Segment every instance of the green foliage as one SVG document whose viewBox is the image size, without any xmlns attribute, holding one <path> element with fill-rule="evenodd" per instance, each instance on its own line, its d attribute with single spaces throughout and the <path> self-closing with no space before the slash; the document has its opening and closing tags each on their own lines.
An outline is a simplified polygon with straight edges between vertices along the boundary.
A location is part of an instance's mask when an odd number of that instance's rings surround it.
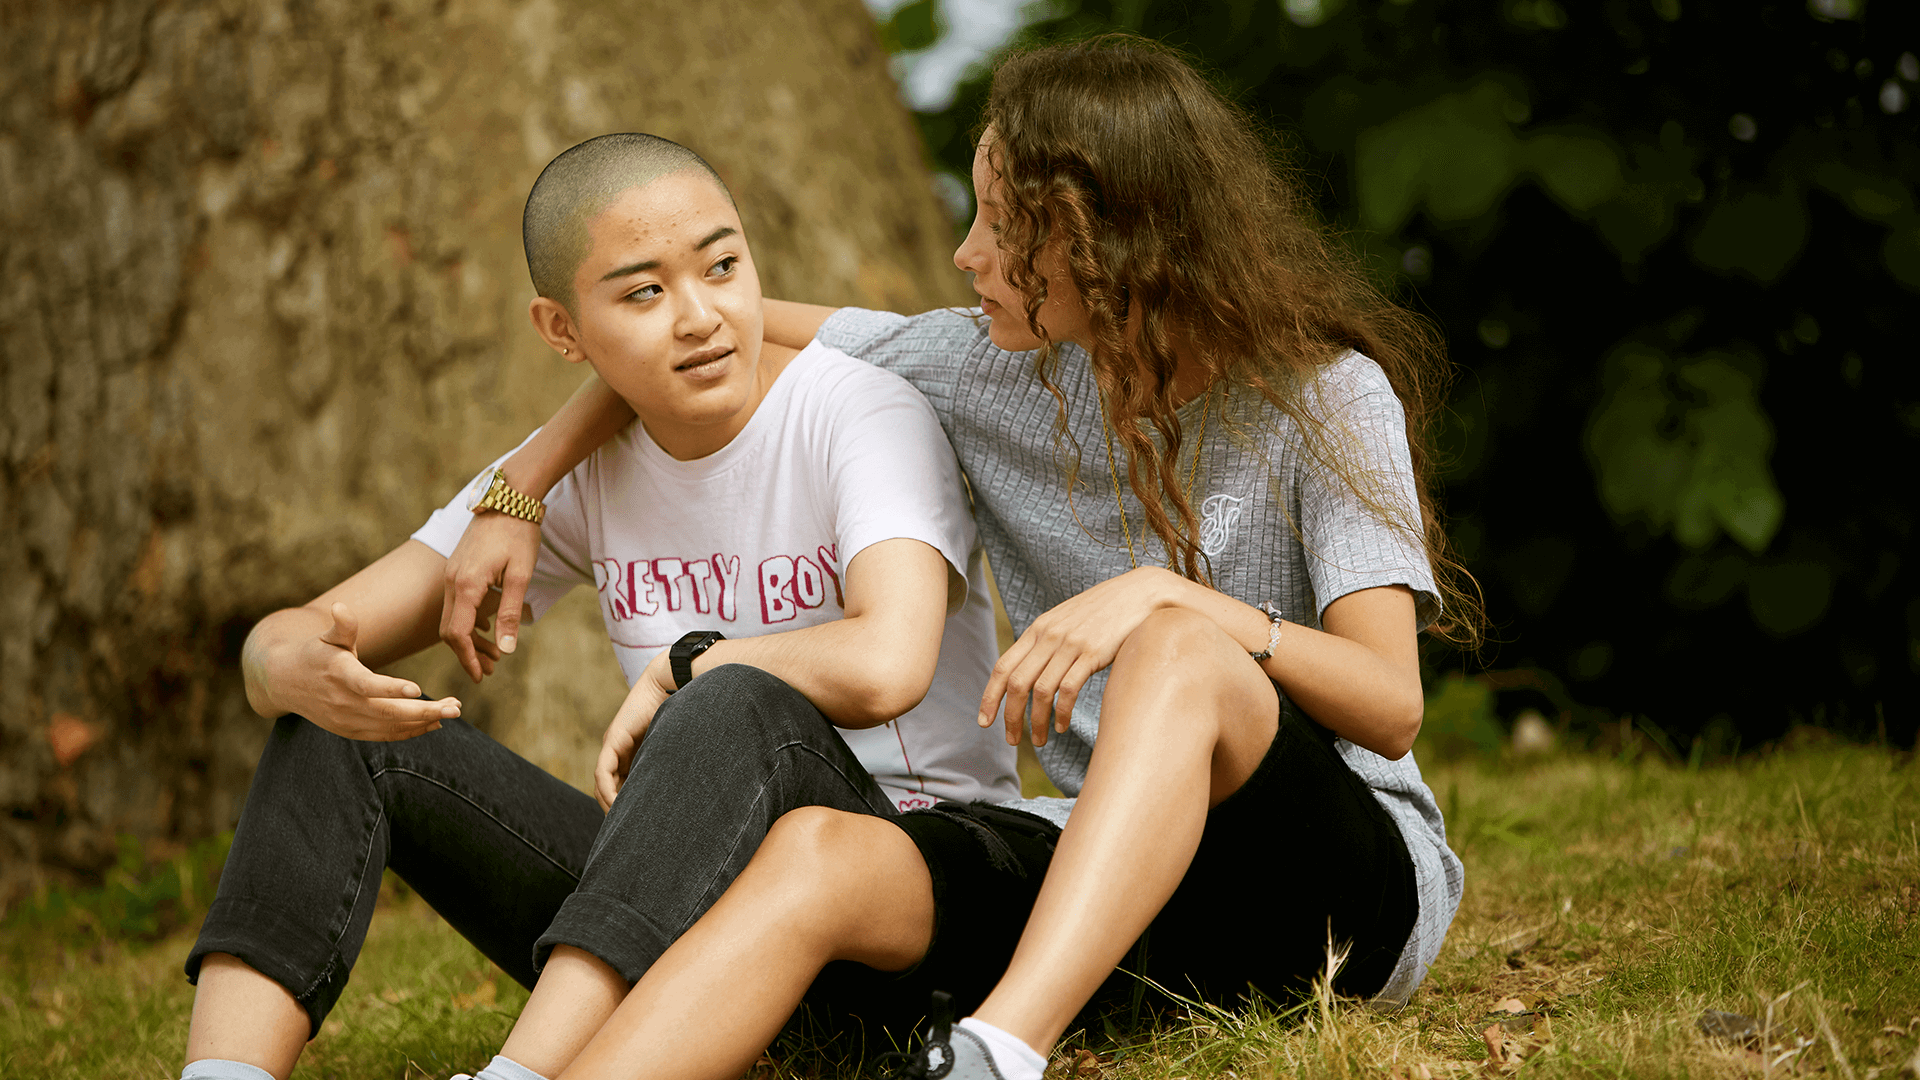
<svg viewBox="0 0 1920 1080">
<path fill-rule="evenodd" d="M 1656 534 L 1670 530 L 1684 546 L 1697 550 L 1709 546 L 1723 530 L 1751 552 L 1763 552 L 1780 526 L 1785 506 L 1767 463 L 1773 444 L 1771 423 L 1757 400 L 1759 360 L 1749 354 L 1717 351 L 1690 357 L 1671 357 L 1653 346 L 1635 343 L 1620 348 L 1606 362 L 1606 395 L 1590 421 L 1586 439 L 1604 505 L 1617 521 L 1639 517 Z"/>
<path fill-rule="evenodd" d="M 1749 606 L 1755 621 L 1772 633 L 1783 636 L 1792 634 L 1812 626 L 1824 615 L 1830 601 L 1833 582 L 1831 571 L 1823 563 L 1807 561 L 1788 561 L 1760 567 L 1752 571 L 1748 585 Z"/>
<path fill-rule="evenodd" d="M 1615 197 L 1597 207 L 1590 220 L 1599 237 L 1627 266 L 1634 266 L 1672 234 L 1684 206 L 1702 201 L 1706 187 L 1694 171 L 1700 152 L 1688 144 L 1683 126 L 1671 119 L 1660 126 L 1656 141 L 1636 140 L 1627 154 L 1632 163 Z"/>
<path fill-rule="evenodd" d="M 911 52 L 931 47 L 945 30 L 937 0 L 914 0 L 897 9 L 879 25 L 882 44 L 891 52 Z"/>
<path fill-rule="evenodd" d="M 1489 213 L 1517 180 L 1530 176 L 1570 212 L 1584 217 L 1620 195 L 1624 184 L 1620 155 L 1603 133 L 1575 124 L 1523 138 L 1513 128 L 1530 114 L 1524 98 L 1501 80 L 1489 78 L 1466 91 L 1444 95 L 1358 133 L 1355 154 L 1355 186 L 1362 224 L 1381 233 L 1395 233 L 1421 207 L 1437 222 L 1466 222 Z"/>
<path fill-rule="evenodd" d="M 1741 273 L 1762 284 L 1776 281 L 1799 253 L 1806 241 L 1809 225 L 1803 198 L 1791 184 L 1773 186 L 1761 185 L 1731 190 L 1712 206 L 1691 244 L 1692 255 L 1703 265 L 1721 271 Z"/>
<path fill-rule="evenodd" d="M 119 836 L 117 861 L 98 888 L 53 886 L 9 911 L 0 923 L 0 932 L 32 931 L 60 936 L 79 934 L 125 941 L 150 941 L 170 933 L 198 914 L 212 898 L 214 886 L 233 839 L 231 830 L 200 841 L 169 859 L 151 861 L 137 837 Z"/>
<path fill-rule="evenodd" d="M 1377 232 L 1397 232 L 1416 208 L 1423 205 L 1439 221 L 1465 221 L 1486 214 L 1516 179 L 1523 157 L 1523 147 L 1513 134 L 1510 123 L 1526 117 L 1526 105 L 1498 81 L 1488 80 L 1465 91 L 1442 96 L 1359 133 L 1356 148 L 1356 188 L 1363 224 Z"/>
<path fill-rule="evenodd" d="M 1472 755 L 1497 756 L 1505 740 L 1505 732 L 1495 715 L 1493 690 L 1482 680 L 1456 673 L 1441 676 L 1427 696 L 1423 721 L 1415 752 L 1420 760 L 1452 760 Z"/>
</svg>

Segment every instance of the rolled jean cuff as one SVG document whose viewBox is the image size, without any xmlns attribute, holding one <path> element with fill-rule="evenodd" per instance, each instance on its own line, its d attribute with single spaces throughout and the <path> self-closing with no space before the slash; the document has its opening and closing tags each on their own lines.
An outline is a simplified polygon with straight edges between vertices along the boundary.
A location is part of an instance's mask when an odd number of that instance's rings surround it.
<svg viewBox="0 0 1920 1080">
<path fill-rule="evenodd" d="M 285 989 L 308 1014 L 311 1040 L 345 989 L 350 965 L 329 940 L 311 931 L 311 917 L 286 913 L 246 899 L 219 898 L 211 905 L 203 930 L 185 965 L 189 981 L 197 984 L 203 960 L 212 953 L 230 954 Z"/>
<path fill-rule="evenodd" d="M 547 931 L 537 940 L 534 951 L 535 970 L 543 969 L 555 945 L 569 945 L 589 953 L 618 971 L 628 982 L 637 982 L 679 936 L 679 928 L 665 928 L 636 909 L 605 895 L 577 892 L 565 900 Z"/>
</svg>

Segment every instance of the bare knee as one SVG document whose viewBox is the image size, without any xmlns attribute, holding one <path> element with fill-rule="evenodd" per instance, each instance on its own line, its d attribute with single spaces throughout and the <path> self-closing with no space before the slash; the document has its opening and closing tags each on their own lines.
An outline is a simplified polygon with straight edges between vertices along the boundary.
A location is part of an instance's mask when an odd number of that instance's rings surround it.
<svg viewBox="0 0 1920 1080">
<path fill-rule="evenodd" d="M 832 959 L 853 959 L 883 969 L 900 969 L 918 960 L 930 943 L 932 928 L 932 879 L 914 843 L 896 826 L 883 818 L 822 807 L 803 807 L 788 812 L 774 823 L 741 880 L 792 917 L 796 929 L 821 937 Z"/>
<path fill-rule="evenodd" d="M 1244 697 L 1249 690 L 1261 688 L 1268 680 L 1246 651 L 1212 620 L 1202 615 L 1181 609 L 1162 609 L 1149 614 L 1121 645 L 1113 664 L 1116 676 L 1147 677 L 1162 685 L 1184 687 L 1182 696 L 1192 701 L 1220 694 L 1227 698 Z"/>
<path fill-rule="evenodd" d="M 1165 608 L 1150 612 L 1128 637 L 1121 650 L 1121 656 L 1131 652 L 1142 658 L 1172 657 L 1183 664 L 1190 659 L 1200 659 L 1220 650 L 1221 643 L 1230 641 L 1216 623 L 1200 614 L 1179 608 Z"/>
<path fill-rule="evenodd" d="M 861 825 L 871 816 L 820 806 L 805 806 L 788 811 L 775 821 L 764 840 L 755 861 L 765 858 L 779 860 L 784 864 L 802 868 L 813 868 L 832 861 L 835 855 L 857 846 L 862 830 Z"/>
<path fill-rule="evenodd" d="M 1116 656 L 1102 714 L 1102 734 L 1130 729 L 1148 736 L 1148 746 L 1165 747 L 1168 740 L 1197 742 L 1212 759 L 1214 803 L 1239 787 L 1264 755 L 1277 729 L 1278 699 L 1274 684 L 1243 647 L 1213 621 L 1197 613 L 1172 608 L 1151 613 L 1128 638 Z"/>
<path fill-rule="evenodd" d="M 869 883 L 873 878 L 898 870 L 898 851 L 894 839 L 906 840 L 897 827 L 876 816 L 808 805 L 787 812 L 773 824 L 750 865 L 762 865 L 766 871 L 785 879 L 796 892 L 811 891 L 835 900 Z"/>
</svg>

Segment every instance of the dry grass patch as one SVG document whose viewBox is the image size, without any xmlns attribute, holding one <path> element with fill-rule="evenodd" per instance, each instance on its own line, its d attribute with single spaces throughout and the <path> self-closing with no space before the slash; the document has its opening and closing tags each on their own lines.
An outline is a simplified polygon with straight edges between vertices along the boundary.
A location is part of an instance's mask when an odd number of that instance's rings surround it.
<svg viewBox="0 0 1920 1080">
<path fill-rule="evenodd" d="M 1428 770 L 1448 817 L 1451 842 L 1467 865 L 1467 892 L 1445 949 L 1411 1006 L 1394 1013 L 1323 999 L 1227 1014 L 1201 1008 L 1126 1045 L 1083 1044 L 1103 1056 L 1057 1055 L 1049 1080 L 1225 1076 L 1382 1077 L 1504 1076 L 1749 1077 L 1818 1074 L 1852 1080 L 1920 1075 L 1920 773 L 1906 756 L 1860 748 L 1826 748 L 1698 770 L 1572 756 L 1523 766 L 1473 762 Z M 1700 1024 L 1710 1009 L 1753 1021 L 1751 1031 L 1708 1036 Z"/>
<path fill-rule="evenodd" d="M 1920 767 L 1881 749 L 1823 747 L 1697 770 L 1575 756 L 1522 765 L 1472 762 L 1428 769 L 1468 873 L 1466 898 L 1440 959 L 1409 1007 L 1393 1013 L 1327 997 L 1228 1011 L 1195 1006 L 1149 1030 L 1119 1037 L 1077 1034 L 1054 1057 L 1048 1080 L 1163 1078 L 1570 1076 L 1769 1078 L 1818 1074 L 1836 1080 L 1893 1080 L 1920 1072 Z M 178 971 L 191 931 L 129 944 L 83 906 L 57 917 L 12 916 L 0 933 L 0 1077 L 174 1077 L 192 995 Z M 502 1040 L 525 996 L 404 889 L 389 888 L 352 985 L 295 1076 L 434 1079 L 484 1063 Z M 787 1047 L 754 1071 L 766 1079 L 842 1072 L 810 1054 Z M 1710 1038 L 1699 1025 L 1710 1011 L 1735 1014 Z"/>
</svg>

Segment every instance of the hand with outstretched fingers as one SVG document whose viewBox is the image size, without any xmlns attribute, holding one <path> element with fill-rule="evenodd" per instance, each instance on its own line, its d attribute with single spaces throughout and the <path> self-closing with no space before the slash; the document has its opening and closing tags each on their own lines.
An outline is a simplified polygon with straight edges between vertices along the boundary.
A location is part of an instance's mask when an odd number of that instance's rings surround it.
<svg viewBox="0 0 1920 1080">
<path fill-rule="evenodd" d="M 662 650 L 637 679 L 605 732 L 595 771 L 595 795 L 603 810 L 610 809 L 629 772 L 635 756 L 656 712 L 675 689 L 667 650 Z"/>
<path fill-rule="evenodd" d="M 438 730 L 443 720 L 459 717 L 462 704 L 454 697 L 422 702 L 420 687 L 413 682 L 380 674 L 363 665 L 357 651 L 358 621 L 345 603 L 331 604 L 331 623 L 322 634 L 294 642 L 263 664 L 261 684 L 276 712 L 298 714 L 331 733 L 359 741 L 400 741 Z"/>
<path fill-rule="evenodd" d="M 440 636 L 475 683 L 491 672 L 501 655 L 515 652 L 525 595 L 539 551 L 540 525 L 489 509 L 475 514 L 446 563 Z M 481 636 L 491 616 L 499 623 L 494 641 Z"/>
<path fill-rule="evenodd" d="M 1160 568 L 1139 568 L 1098 584 L 1044 612 L 1013 643 L 994 666 L 981 700 L 978 722 L 984 729 L 1001 713 L 1009 745 L 1021 742 L 1025 720 L 1030 713 L 1032 745 L 1045 746 L 1049 731 L 1066 732 L 1078 696 L 1087 679 L 1110 665 L 1126 640 L 1155 609 L 1169 604 L 1184 579 Z"/>
</svg>

